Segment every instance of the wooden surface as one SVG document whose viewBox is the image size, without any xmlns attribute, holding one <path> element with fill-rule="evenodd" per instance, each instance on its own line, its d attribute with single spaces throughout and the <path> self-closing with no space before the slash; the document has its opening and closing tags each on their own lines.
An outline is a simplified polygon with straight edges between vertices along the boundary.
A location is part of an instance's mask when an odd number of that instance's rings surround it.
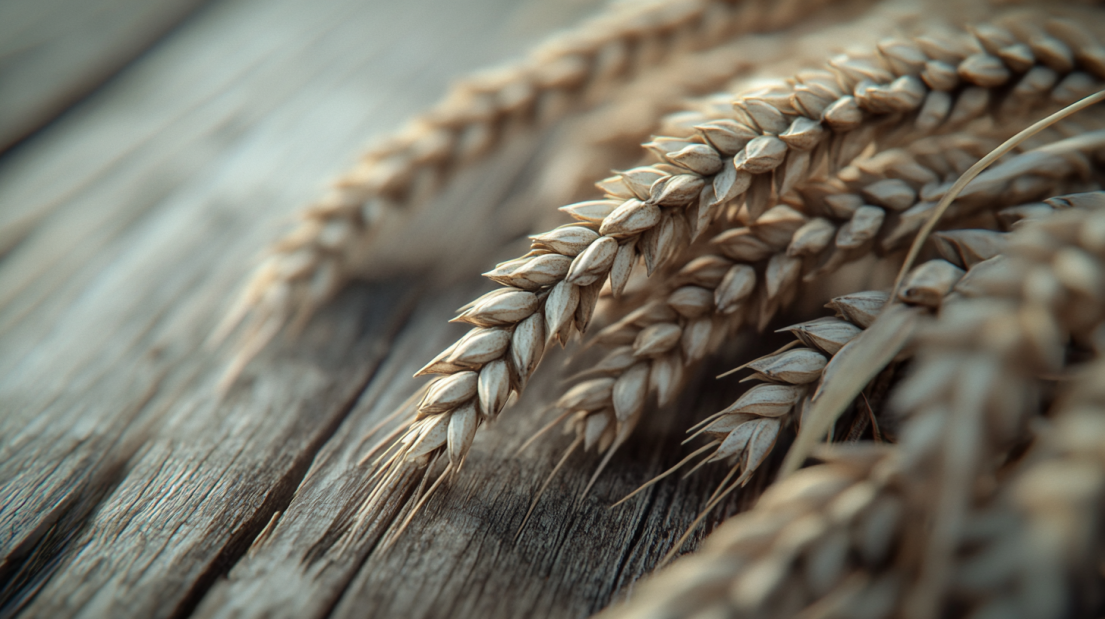
<svg viewBox="0 0 1105 619">
<path fill-rule="evenodd" d="M 682 402 L 651 415 L 582 503 L 573 504 L 598 458 L 577 456 L 551 485 L 518 542 L 512 540 L 536 490 L 570 440 L 556 433 L 516 458 L 515 448 L 545 421 L 538 413 L 558 387 L 555 371 L 548 371 L 496 427 L 479 435 L 464 473 L 440 492 L 388 553 L 375 546 L 391 522 L 357 519 L 365 487 L 365 433 L 413 391 L 412 372 L 464 330 L 446 322 L 453 309 L 490 286 L 474 277 L 443 281 L 408 273 L 350 288 L 315 319 L 296 341 L 280 341 L 255 361 L 225 399 L 214 389 L 227 357 L 202 345 L 262 248 L 287 226 L 289 216 L 356 155 L 358 148 L 438 98 L 451 77 L 517 53 L 541 35 L 588 13 L 594 3 L 422 0 L 397 3 L 356 0 L 225 0 L 208 4 L 110 82 L 0 160 L 0 617 L 584 617 L 606 605 L 656 563 L 695 514 L 725 471 L 710 470 L 684 481 L 673 477 L 617 510 L 609 504 L 681 458 L 679 430 L 731 400 L 734 386 L 690 390 Z M 458 238 L 501 238 L 522 231 L 502 206 L 516 202 L 543 155 L 541 136 L 533 136 L 461 177 L 444 201 L 484 205 L 484 217 L 455 216 Z M 441 263 L 487 266 L 515 250 L 462 244 L 441 250 Z M 721 512 L 735 510 L 748 496 L 736 496 Z"/>
<path fill-rule="evenodd" d="M 94 0 L 83 2 L 68 0 L 7 0 L 0 4 L 0 152 L 52 119 L 126 64 L 202 4 L 204 0 Z"/>
</svg>

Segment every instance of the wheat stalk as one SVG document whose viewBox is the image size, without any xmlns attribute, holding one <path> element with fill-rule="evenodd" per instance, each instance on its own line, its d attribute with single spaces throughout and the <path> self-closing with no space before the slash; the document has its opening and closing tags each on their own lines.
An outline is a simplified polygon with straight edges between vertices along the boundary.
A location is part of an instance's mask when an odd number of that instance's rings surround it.
<svg viewBox="0 0 1105 619">
<path fill-rule="evenodd" d="M 456 320 L 473 324 L 475 329 L 424 367 L 418 374 L 445 374 L 431 383 L 407 432 L 380 463 L 380 474 L 386 480 L 405 467 L 424 467 L 442 453 L 450 455 L 445 477 L 460 468 L 478 425 L 500 413 L 512 393 L 520 393 L 551 341 L 565 343 L 574 331 L 585 331 L 607 278 L 615 298 L 620 294 L 639 255 L 651 273 L 726 211 L 743 212 L 746 221 L 757 223 L 770 207 L 774 193 L 784 195 L 820 168 L 840 169 L 874 140 L 897 141 L 936 127 L 948 130 L 1001 110 L 1024 95 L 1020 88 L 1002 89 L 1014 76 L 1011 59 L 975 52 L 966 44 L 929 50 L 932 44 L 921 38 L 915 43 L 897 40 L 880 45 L 880 56 L 836 58 L 828 71 L 800 74 L 795 86 L 770 88 L 736 99 L 733 118 L 699 127 L 699 142 L 659 137 L 644 146 L 660 154 L 666 162 L 622 173 L 617 183 L 603 183 L 608 198 L 569 205 L 562 209 L 579 222 L 535 237 L 531 253 L 500 265 L 486 275 L 504 286 L 465 306 Z M 570 392 L 579 399 L 568 409 L 602 413 L 606 427 L 581 428 L 582 436 L 610 436 L 602 468 L 639 420 L 650 385 L 678 385 L 682 364 L 667 354 L 682 338 L 682 328 L 656 320 L 639 334 L 633 353 L 642 360 L 629 366 L 615 379 Z M 1056 74 L 1050 89 L 1034 89 L 1029 101 L 1038 102 L 1042 95 L 1070 91 L 1070 74 L 1064 79 L 1041 60 L 1039 66 Z M 1076 47 L 1077 58 L 1093 60 L 1101 47 Z M 788 271 L 777 274 L 781 282 L 798 268 L 792 260 Z M 1058 39 L 1044 38 L 1055 46 L 1070 50 Z M 992 41 L 979 34 L 983 49 Z M 1003 105 L 981 106 L 992 98 Z M 1072 52 L 1068 72 L 1077 67 Z M 1073 83 L 1087 82 L 1085 73 Z"/>
<path fill-rule="evenodd" d="M 289 323 L 296 330 L 350 278 L 368 270 L 374 234 L 392 214 L 424 202 L 449 174 L 490 153 L 510 135 L 528 127 L 542 126 L 582 105 L 600 103 L 627 82 L 670 57 L 681 58 L 697 50 L 712 48 L 742 33 L 782 29 L 829 0 L 788 0 L 780 3 L 763 0 L 654 0 L 634 3 L 620 2 L 578 27 L 553 36 L 520 61 L 486 70 L 458 82 L 432 110 L 410 121 L 406 127 L 363 154 L 356 166 L 333 183 L 329 191 L 302 213 L 303 222 L 273 246 L 269 256 L 257 267 L 235 304 L 211 337 L 213 344 L 221 341 L 249 316 L 249 321 L 223 384 L 228 385 L 252 357 Z"/>
<path fill-rule="evenodd" d="M 776 481 L 752 511 L 734 517 L 709 537 L 702 549 L 644 584 L 627 605 L 607 611 L 612 617 L 1043 617 L 1066 616 L 1099 608 L 1105 500 L 1102 329 L 1105 318 L 1105 191 L 1045 196 L 1100 188 L 1101 114 L 1089 114 L 1046 129 L 973 181 L 953 182 L 1008 136 L 1049 112 L 1099 90 L 1105 77 L 1105 46 L 1074 23 L 1024 12 L 972 28 L 970 37 L 926 34 L 882 40 L 872 54 L 834 56 L 826 67 L 708 97 L 655 122 L 677 94 L 714 86 L 760 63 L 734 35 L 789 26 L 828 0 L 673 0 L 621 5 L 538 48 L 525 60 L 463 80 L 438 106 L 372 150 L 305 214 L 302 224 L 275 246 L 213 339 L 224 336 L 249 318 L 229 378 L 284 327 L 300 324 L 349 278 L 369 275 L 373 234 L 387 218 L 420 205 L 455 171 L 499 148 L 511 135 L 603 102 L 614 103 L 568 139 L 573 164 L 584 170 L 614 155 L 580 150 L 645 138 L 646 162 L 596 183 L 603 196 L 562 207 L 575 222 L 532 237 L 530 252 L 485 274 L 501 286 L 459 310 L 470 331 L 418 372 L 440 375 L 417 394 L 414 418 L 380 444 L 369 482 L 374 485 L 345 543 L 373 518 L 400 514 L 383 547 L 391 545 L 439 488 L 462 468 L 477 430 L 521 394 L 550 345 L 584 333 L 597 313 L 607 324 L 590 342 L 611 349 L 553 405 L 576 436 L 552 474 L 579 448 L 604 452 L 591 484 L 643 416 L 651 392 L 663 406 L 678 394 L 689 366 L 728 342 L 743 324 L 763 330 L 780 310 L 817 294 L 816 283 L 871 254 L 877 270 L 901 264 L 906 242 L 924 243 L 931 223 L 950 228 L 930 238 L 941 257 L 912 269 L 900 288 L 840 296 L 829 303 L 838 315 L 788 326 L 796 344 L 744 365 L 758 384 L 696 429 L 708 442 L 676 466 L 724 461 L 732 470 L 706 503 L 703 516 L 759 469 L 779 436 L 794 426 L 814 440 L 835 423 L 846 446 L 817 446 L 818 464 Z M 897 382 L 885 409 L 877 402 L 849 424 L 809 412 L 818 395 L 881 373 L 880 387 Z M 854 442 L 870 423 L 872 437 L 893 417 L 891 443 Z M 578 177 L 552 165 L 547 177 L 574 192 Z M 623 111 L 644 103 L 645 112 L 630 122 Z M 1087 355 L 1095 360 L 1078 373 L 1073 361 Z"/>
</svg>

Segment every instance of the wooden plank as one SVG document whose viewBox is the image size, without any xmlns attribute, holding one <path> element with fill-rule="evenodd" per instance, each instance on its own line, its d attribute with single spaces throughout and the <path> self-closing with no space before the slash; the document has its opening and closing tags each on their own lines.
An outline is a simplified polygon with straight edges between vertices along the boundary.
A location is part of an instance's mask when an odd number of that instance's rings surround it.
<svg viewBox="0 0 1105 619">
<path fill-rule="evenodd" d="M 0 4 L 0 153 L 51 120 L 125 65 L 201 5 L 205 0 L 10 0 Z"/>
</svg>

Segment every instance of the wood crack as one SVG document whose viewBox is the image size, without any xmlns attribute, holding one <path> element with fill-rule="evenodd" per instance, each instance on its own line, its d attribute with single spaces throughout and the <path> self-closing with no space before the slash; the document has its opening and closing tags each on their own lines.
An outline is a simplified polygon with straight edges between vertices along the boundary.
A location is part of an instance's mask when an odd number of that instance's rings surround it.
<svg viewBox="0 0 1105 619">
<path fill-rule="evenodd" d="M 384 359 L 380 359 L 361 379 L 358 387 L 347 400 L 341 403 L 336 414 L 332 415 L 322 430 L 298 455 L 284 475 L 279 478 L 268 493 L 264 502 L 227 542 L 222 550 L 198 577 L 171 615 L 169 619 L 183 619 L 192 615 L 208 591 L 220 577 L 225 576 L 246 554 L 261 538 L 264 533 L 272 534 L 270 527 L 279 512 L 284 514 L 319 453 L 354 408 L 382 367 Z M 419 293 L 415 291 L 406 293 L 395 315 L 404 317 L 390 325 L 389 339 L 401 332 L 411 318 L 409 307 L 417 300 Z"/>
</svg>

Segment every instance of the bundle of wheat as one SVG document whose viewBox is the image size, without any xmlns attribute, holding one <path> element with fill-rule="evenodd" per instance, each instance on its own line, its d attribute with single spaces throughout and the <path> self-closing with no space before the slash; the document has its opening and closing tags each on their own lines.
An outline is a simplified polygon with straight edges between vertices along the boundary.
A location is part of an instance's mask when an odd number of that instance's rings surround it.
<svg viewBox="0 0 1105 619">
<path fill-rule="evenodd" d="M 825 454 L 826 463 L 800 471 L 768 490 L 754 509 L 725 523 L 698 553 L 655 579 L 643 595 L 610 614 L 623 617 L 669 617 L 721 611 L 724 616 L 792 616 L 802 612 L 832 616 L 925 616 L 1052 617 L 1094 612 L 1104 583 L 1095 565 L 1104 538 L 1100 527 L 1105 473 L 1101 466 L 1100 359 L 1081 371 L 1045 421 L 1041 390 L 1065 367 L 1067 346 L 1095 345 L 1105 312 L 1100 300 L 1105 292 L 1105 211 L 1105 193 L 1097 192 L 1076 199 L 1094 210 L 1072 209 L 1032 221 L 1012 235 L 1009 253 L 978 264 L 970 278 L 951 288 L 960 297 L 946 306 L 920 339 L 917 366 L 894 395 L 894 407 L 907 419 L 897 445 L 858 447 Z M 1035 444 L 1026 456 L 1017 452 L 1035 438 Z"/>
<path fill-rule="evenodd" d="M 391 490 L 420 475 L 424 485 L 397 536 L 439 486 L 461 469 L 478 429 L 522 393 L 552 342 L 566 345 L 595 321 L 604 324 L 589 344 L 607 349 L 552 406 L 576 436 L 564 457 L 579 447 L 604 453 L 592 483 L 640 420 L 653 392 L 660 407 L 672 403 L 695 364 L 728 344 L 742 327 L 762 331 L 798 300 L 811 306 L 843 266 L 861 262 L 866 272 L 908 271 L 890 290 L 855 290 L 828 303 L 837 314 L 783 327 L 798 339 L 777 352 L 743 364 L 757 383 L 727 408 L 690 429 L 707 441 L 679 464 L 729 461 L 731 472 L 704 505 L 703 515 L 760 469 L 783 432 L 798 431 L 780 478 L 750 511 L 730 520 L 696 553 L 655 578 L 611 617 L 729 616 L 1056 616 L 1095 609 L 1105 483 L 1098 359 L 1065 390 L 1054 383 L 1081 357 L 1096 357 L 1105 313 L 1105 219 L 1099 154 L 1105 146 L 1101 111 L 1032 124 L 1066 105 L 1090 106 L 1105 82 L 1105 45 L 1072 20 L 1023 13 L 996 18 L 965 33 L 931 32 L 882 40 L 871 53 L 835 56 L 825 67 L 692 102 L 682 111 L 657 120 L 642 163 L 596 183 L 603 195 L 559 208 L 575 221 L 531 237 L 531 251 L 484 274 L 502 286 L 462 307 L 456 320 L 473 328 L 417 373 L 438 376 L 423 389 L 413 418 L 380 447 L 365 513 L 397 501 Z M 624 5 L 543 47 L 525 62 L 466 82 L 410 130 L 366 156 L 260 269 L 222 328 L 223 335 L 248 314 L 251 320 L 230 376 L 289 321 L 302 321 L 349 277 L 364 275 L 375 222 L 393 209 L 421 201 L 444 174 L 486 152 L 511 131 L 605 100 L 634 96 L 630 77 L 666 75 L 652 66 L 665 55 L 675 73 L 695 72 L 681 84 L 716 85 L 749 67 L 733 37 L 792 24 L 821 0 L 783 2 L 688 0 Z M 1097 9 L 1069 9 L 1092 27 L 1105 23 Z M 941 256 L 908 269 L 924 241 Z M 654 114 L 672 95 L 697 88 L 680 85 L 655 98 Z M 791 473 L 811 453 L 823 463 Z M 813 447 L 825 435 L 849 445 Z M 1047 476 L 1074 480 L 1048 489 Z"/>
<path fill-rule="evenodd" d="M 437 106 L 363 154 L 357 165 L 334 183 L 330 191 L 303 212 L 303 222 L 275 245 L 271 254 L 257 269 L 235 305 L 212 338 L 219 341 L 250 317 L 227 382 L 286 325 L 300 326 L 351 277 L 372 275 L 371 246 L 382 220 L 407 207 L 422 203 L 451 172 L 485 155 L 506 138 L 529 127 L 546 124 L 574 110 L 595 105 L 614 95 L 626 83 L 648 80 L 659 65 L 688 63 L 696 73 L 702 64 L 717 62 L 716 54 L 694 58 L 694 52 L 712 49 L 742 34 L 779 29 L 802 18 L 828 0 L 653 0 L 614 4 L 608 11 L 541 44 L 527 58 L 473 75 L 455 85 Z M 714 80 L 704 78 L 705 86 L 714 85 Z M 661 100 L 678 96 L 678 89 Z"/>
<path fill-rule="evenodd" d="M 460 466 L 480 422 L 498 415 L 513 392 L 521 392 L 550 342 L 566 343 L 574 331 L 585 332 L 606 281 L 615 299 L 624 289 L 639 258 L 650 275 L 725 215 L 760 226 L 761 235 L 784 240 L 803 223 L 801 213 L 777 215 L 771 204 L 823 170 L 839 171 L 873 143 L 899 143 L 916 137 L 918 131 L 962 130 L 965 123 L 1052 98 L 1073 80 L 1086 81 L 1071 57 L 1065 79 L 1041 62 L 1024 67 L 1020 84 L 1036 69 L 1050 73 L 1052 89 L 1034 89 L 1035 99 L 1024 103 L 1021 88 L 1002 88 L 1017 75 L 996 56 L 975 52 L 963 41 L 950 54 L 941 47 L 942 60 L 929 59 L 920 41 L 885 43 L 878 56 L 836 58 L 828 70 L 802 74 L 792 88 L 779 87 L 736 98 L 733 117 L 700 126 L 697 141 L 659 137 L 644 145 L 662 156 L 664 163 L 636 168 L 602 184 L 606 197 L 561 208 L 579 222 L 536 237 L 530 254 L 501 264 L 486 276 L 504 286 L 463 307 L 457 319 L 476 328 L 425 366 L 418 374 L 445 374 L 430 385 L 418 408 L 418 416 L 384 467 L 422 466 L 447 449 L 452 470 Z M 641 311 L 651 324 L 635 333 L 634 357 L 639 358 L 611 380 L 569 393 L 582 399 L 563 403 L 566 409 L 602 412 L 608 422 L 590 434 L 609 433 L 607 456 L 625 440 L 644 409 L 646 393 L 678 384 L 679 358 L 668 354 L 682 338 L 683 328 L 669 319 L 675 310 L 654 303 Z M 780 253 L 746 226 L 723 238 L 729 253 L 746 262 L 781 255 L 768 263 L 764 300 L 751 311 L 762 328 L 796 285 L 802 259 Z M 836 209 L 851 219 L 837 236 L 839 250 L 826 263 L 831 266 L 863 247 L 877 234 L 889 204 L 905 211 L 915 200 L 912 188 L 885 184 L 866 193 L 888 206 L 882 208 L 848 200 L 836 200 Z M 734 308 L 754 289 L 755 271 L 737 266 L 727 272 L 720 300 L 738 294 Z M 995 26 L 985 30 L 994 40 L 1010 33 Z M 832 199 L 820 209 L 832 213 Z M 1024 17 L 1014 24 L 1029 27 Z"/>
</svg>

